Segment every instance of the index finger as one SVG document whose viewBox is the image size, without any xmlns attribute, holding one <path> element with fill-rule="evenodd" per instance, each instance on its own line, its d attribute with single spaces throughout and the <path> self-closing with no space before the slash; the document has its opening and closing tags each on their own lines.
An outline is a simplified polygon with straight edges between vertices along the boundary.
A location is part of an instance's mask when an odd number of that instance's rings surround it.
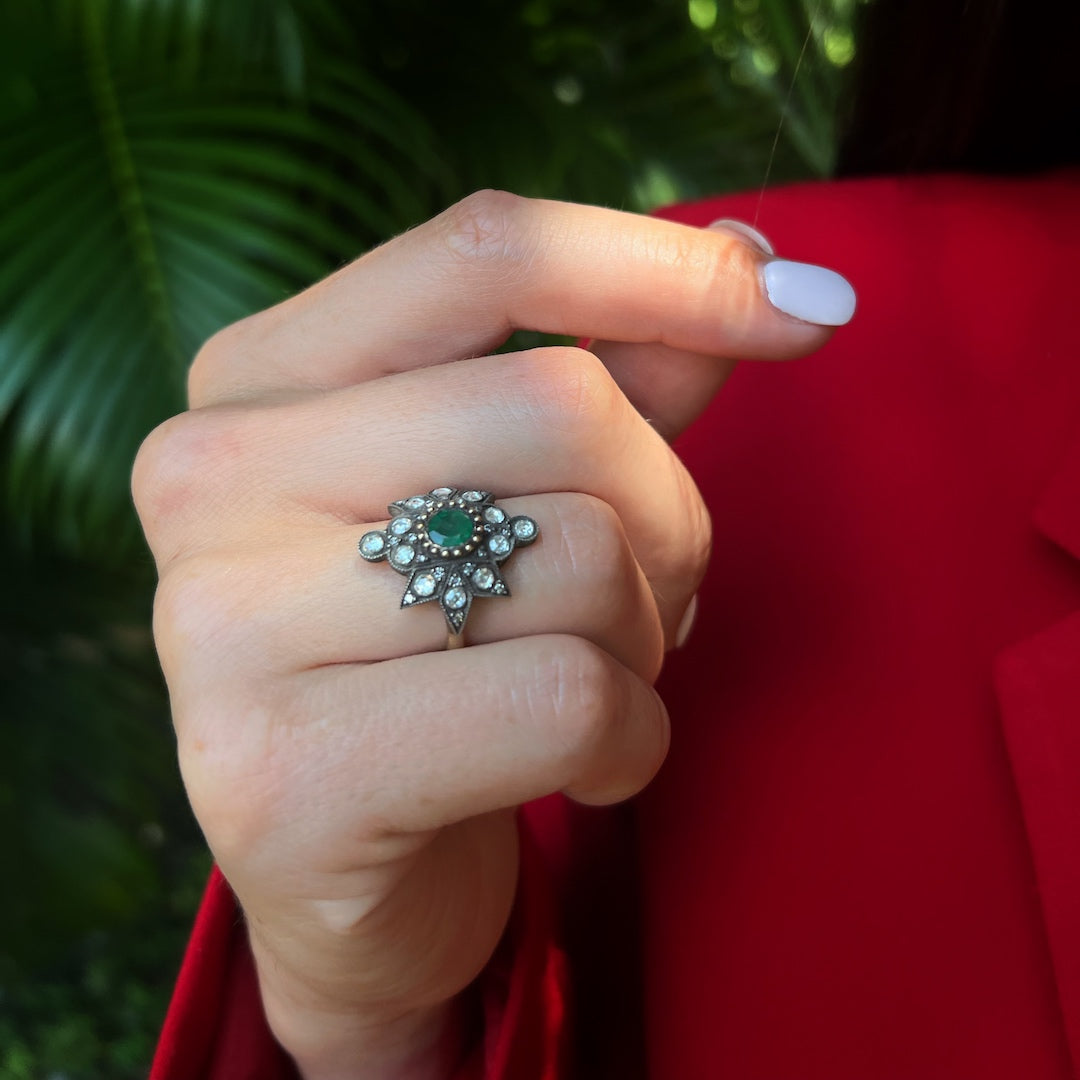
<svg viewBox="0 0 1080 1080">
<path fill-rule="evenodd" d="M 396 372 L 488 353 L 517 329 L 615 341 L 654 342 L 695 353 L 740 358 L 783 358 L 812 352 L 828 339 L 828 328 L 787 315 L 770 301 L 762 270 L 767 257 L 729 234 L 597 207 L 522 198 L 504 192 L 488 191 L 469 196 L 432 220 L 382 245 L 297 296 L 220 332 L 200 352 L 190 372 L 189 391 L 193 407 L 280 390 L 339 388 Z M 837 293 L 842 316 L 847 282 L 833 272 L 813 267 Z"/>
</svg>

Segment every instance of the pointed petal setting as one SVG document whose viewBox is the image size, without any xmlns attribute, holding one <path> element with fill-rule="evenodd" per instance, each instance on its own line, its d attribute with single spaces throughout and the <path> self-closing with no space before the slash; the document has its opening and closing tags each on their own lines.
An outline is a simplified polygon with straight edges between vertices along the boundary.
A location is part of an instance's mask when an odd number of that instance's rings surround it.
<svg viewBox="0 0 1080 1080">
<path fill-rule="evenodd" d="M 438 602 L 452 635 L 461 634 L 474 598 L 511 596 L 500 566 L 517 547 L 531 544 L 540 536 L 536 520 L 524 515 L 510 516 L 496 504 L 490 491 L 441 487 L 422 495 L 413 495 L 388 505 L 390 519 L 386 529 L 366 532 L 359 541 L 360 556 L 368 562 L 386 561 L 397 572 L 410 577 L 401 601 L 401 608 L 417 606 L 433 600 Z"/>
</svg>

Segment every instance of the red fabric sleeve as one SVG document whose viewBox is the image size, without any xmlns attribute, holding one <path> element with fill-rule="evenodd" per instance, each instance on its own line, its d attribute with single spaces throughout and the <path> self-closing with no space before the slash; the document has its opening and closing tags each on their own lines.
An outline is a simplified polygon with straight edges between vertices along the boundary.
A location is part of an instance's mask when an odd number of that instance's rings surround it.
<svg viewBox="0 0 1080 1080">
<path fill-rule="evenodd" d="M 515 906 L 500 945 L 484 972 L 463 996 L 456 1037 L 466 1046 L 465 1056 L 451 1080 L 557 1080 L 565 1075 L 567 971 L 564 954 L 556 941 L 551 882 L 526 809 L 518 815 L 522 858 Z M 262 1008 L 251 951 L 240 909 L 227 883 L 216 866 L 212 870 L 190 938 L 156 1052 L 149 1080 L 297 1080 L 297 1069 L 270 1033 Z"/>
</svg>

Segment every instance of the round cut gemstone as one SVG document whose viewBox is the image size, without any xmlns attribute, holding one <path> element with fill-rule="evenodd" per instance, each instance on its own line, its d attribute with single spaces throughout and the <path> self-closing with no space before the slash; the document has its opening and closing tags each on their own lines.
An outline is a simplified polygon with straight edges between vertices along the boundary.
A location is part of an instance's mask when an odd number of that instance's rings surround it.
<svg viewBox="0 0 1080 1080">
<path fill-rule="evenodd" d="M 488 567 L 482 566 L 475 571 L 472 576 L 473 583 L 479 588 L 485 590 L 490 589 L 494 582 L 495 576 L 492 570 Z"/>
<path fill-rule="evenodd" d="M 384 549 L 386 545 L 383 535 L 379 532 L 369 532 L 362 537 L 360 543 L 361 552 L 365 555 L 372 556 L 380 554 Z"/>
<path fill-rule="evenodd" d="M 390 522 L 389 530 L 393 535 L 400 536 L 409 531 L 412 522 L 409 517 L 402 516 L 394 519 Z"/>
<path fill-rule="evenodd" d="M 488 540 L 488 547 L 494 554 L 499 556 L 507 554 L 511 549 L 511 544 L 508 538 L 502 534 L 495 534 Z"/>
<path fill-rule="evenodd" d="M 428 523 L 427 530 L 431 541 L 438 546 L 447 548 L 460 546 L 467 543 L 472 537 L 474 528 L 472 518 L 463 511 L 455 509 L 446 509 L 433 514 Z"/>
<path fill-rule="evenodd" d="M 467 601 L 467 595 L 464 589 L 458 586 L 454 586 L 446 591 L 443 598 L 446 607 L 452 610 L 459 610 L 464 607 Z"/>
<path fill-rule="evenodd" d="M 532 539 L 536 533 L 536 525 L 534 521 L 527 517 L 521 517 L 514 520 L 512 526 L 514 534 L 518 539 L 525 540 Z"/>
<path fill-rule="evenodd" d="M 505 514 L 500 508 L 493 506 L 488 506 L 484 512 L 484 517 L 486 521 L 492 524 L 500 524 L 505 521 Z"/>
<path fill-rule="evenodd" d="M 405 544 L 400 544 L 393 549 L 390 558 L 395 565 L 406 566 L 412 563 L 415 557 L 415 550 L 411 545 Z"/>
<path fill-rule="evenodd" d="M 429 573 L 424 573 L 416 576 L 413 582 L 413 590 L 419 597 L 430 597 L 434 592 L 436 585 L 436 580 L 433 574 Z"/>
</svg>

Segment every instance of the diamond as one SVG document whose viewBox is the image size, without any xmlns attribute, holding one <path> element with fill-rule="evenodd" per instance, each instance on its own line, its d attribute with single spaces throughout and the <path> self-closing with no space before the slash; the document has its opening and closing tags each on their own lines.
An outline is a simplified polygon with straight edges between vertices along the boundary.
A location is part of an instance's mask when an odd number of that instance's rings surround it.
<svg viewBox="0 0 1080 1080">
<path fill-rule="evenodd" d="M 455 586 L 447 590 L 444 595 L 443 600 L 446 606 L 452 610 L 459 610 L 464 607 L 467 601 L 467 594 L 463 588 Z"/>
<path fill-rule="evenodd" d="M 505 513 L 500 508 L 493 506 L 489 506 L 484 511 L 484 517 L 486 521 L 492 524 L 501 524 L 505 521 L 506 517 Z"/>
<path fill-rule="evenodd" d="M 483 500 L 484 496 L 483 492 L 476 490 L 469 490 L 464 492 L 461 497 L 464 501 L 471 502 L 479 502 Z"/>
<path fill-rule="evenodd" d="M 400 536 L 408 532 L 412 524 L 412 520 L 408 517 L 402 516 L 393 519 L 389 524 L 388 531 L 395 536 Z"/>
<path fill-rule="evenodd" d="M 488 544 L 489 549 L 497 556 L 505 555 L 509 553 L 511 549 L 511 544 L 509 539 L 504 535 L 500 533 L 494 535 L 489 539 Z"/>
<path fill-rule="evenodd" d="M 477 569 L 472 575 L 472 581 L 475 586 L 481 589 L 486 590 L 490 589 L 495 580 L 494 572 L 488 567 L 484 566 Z"/>
<path fill-rule="evenodd" d="M 462 510 L 446 509 L 436 512 L 430 519 L 427 526 L 428 534 L 433 543 L 441 547 L 455 547 L 466 543 L 472 538 L 474 527 L 472 518 Z"/>
<path fill-rule="evenodd" d="M 384 551 L 386 544 L 385 539 L 381 532 L 369 532 L 362 537 L 360 541 L 360 550 L 362 554 L 369 557 L 379 555 Z"/>
<path fill-rule="evenodd" d="M 412 563 L 415 557 L 415 550 L 411 545 L 405 544 L 400 544 L 393 549 L 390 555 L 391 562 L 399 566 L 407 566 Z"/>
<path fill-rule="evenodd" d="M 441 487 L 433 490 L 431 493 L 432 496 L 442 499 L 447 498 L 453 493 L 453 488 Z"/>
<path fill-rule="evenodd" d="M 512 527 L 515 537 L 520 540 L 530 540 L 536 535 L 537 529 L 536 523 L 530 518 L 526 517 L 519 517 L 513 520 Z"/>
<path fill-rule="evenodd" d="M 426 502 L 424 498 L 419 496 L 415 496 L 405 500 L 404 505 L 411 510 L 417 510 L 422 509 L 426 506 Z"/>
<path fill-rule="evenodd" d="M 434 593 L 436 586 L 436 580 L 434 575 L 430 573 L 424 573 L 416 576 L 412 584 L 413 593 L 421 597 L 429 597 Z"/>
</svg>

